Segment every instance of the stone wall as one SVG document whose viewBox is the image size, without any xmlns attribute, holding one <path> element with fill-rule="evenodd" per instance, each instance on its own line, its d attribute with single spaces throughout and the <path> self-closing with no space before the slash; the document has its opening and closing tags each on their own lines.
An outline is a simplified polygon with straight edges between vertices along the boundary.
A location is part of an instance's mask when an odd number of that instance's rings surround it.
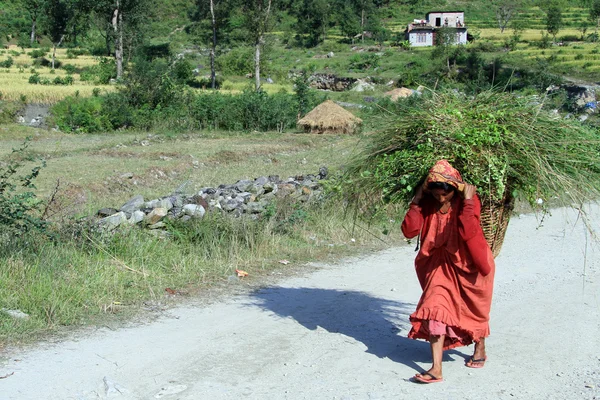
<svg viewBox="0 0 600 400">
<path fill-rule="evenodd" d="M 98 211 L 98 226 L 105 231 L 111 231 L 122 225 L 141 225 L 154 230 L 159 230 L 165 227 L 164 219 L 176 219 L 187 221 L 196 218 L 201 218 L 208 212 L 221 212 L 237 216 L 244 214 L 257 216 L 264 212 L 267 206 L 279 198 L 290 198 L 298 202 L 308 202 L 321 198 L 322 188 L 320 181 L 327 177 L 328 171 L 326 167 L 321 167 L 318 173 L 298 176 L 281 179 L 277 176 L 264 176 L 251 180 L 240 180 L 232 184 L 223 184 L 216 187 L 206 187 L 194 194 L 189 195 L 178 193 L 147 201 L 140 195 L 135 196 L 118 209 L 112 208 L 105 208 Z"/>
</svg>

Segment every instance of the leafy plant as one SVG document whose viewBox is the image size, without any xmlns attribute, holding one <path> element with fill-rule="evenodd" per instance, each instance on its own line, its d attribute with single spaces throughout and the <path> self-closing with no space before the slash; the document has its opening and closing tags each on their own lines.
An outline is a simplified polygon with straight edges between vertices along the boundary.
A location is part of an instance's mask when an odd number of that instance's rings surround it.
<svg viewBox="0 0 600 400">
<path fill-rule="evenodd" d="M 362 71 L 376 68 L 379 66 L 380 62 L 379 56 L 373 53 L 359 53 L 361 54 L 356 54 L 349 58 L 349 69 L 360 70 Z"/>
<path fill-rule="evenodd" d="M 26 153 L 30 139 L 28 139 L 18 148 L 13 150 L 9 159 L 5 165 L 0 166 L 0 226 L 2 233 L 0 238 L 5 241 L 14 237 L 19 237 L 34 230 L 43 231 L 47 225 L 36 214 L 40 203 L 36 197 L 34 181 L 38 176 L 41 170 L 46 165 L 43 161 L 28 172 L 23 172 L 27 162 L 35 160 Z"/>
<path fill-rule="evenodd" d="M 13 65 L 14 61 L 13 58 L 9 57 L 6 60 L 2 61 L 0 61 L 0 68 L 9 68 Z"/>
</svg>

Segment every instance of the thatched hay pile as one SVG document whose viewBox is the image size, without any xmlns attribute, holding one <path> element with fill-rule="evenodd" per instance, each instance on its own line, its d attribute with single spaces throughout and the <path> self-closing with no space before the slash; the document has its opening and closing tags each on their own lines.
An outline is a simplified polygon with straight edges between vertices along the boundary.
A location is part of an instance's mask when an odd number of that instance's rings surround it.
<svg viewBox="0 0 600 400">
<path fill-rule="evenodd" d="M 303 129 L 306 132 L 322 134 L 325 133 L 339 133 L 350 134 L 355 132 L 362 123 L 362 120 L 333 102 L 334 101 L 328 100 L 316 107 L 303 118 L 298 121 L 298 127 Z"/>
<path fill-rule="evenodd" d="M 392 90 L 385 93 L 384 96 L 388 96 L 393 101 L 397 101 L 399 97 L 400 98 L 405 98 L 411 96 L 414 92 L 413 90 L 404 87 L 398 88 Z"/>
</svg>

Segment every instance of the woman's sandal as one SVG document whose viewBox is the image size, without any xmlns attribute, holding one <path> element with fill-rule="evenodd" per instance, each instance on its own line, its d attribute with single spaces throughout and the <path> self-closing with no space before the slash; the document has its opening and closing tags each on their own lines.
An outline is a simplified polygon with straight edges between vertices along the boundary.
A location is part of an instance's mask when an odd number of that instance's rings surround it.
<svg viewBox="0 0 600 400">
<path fill-rule="evenodd" d="M 487 359 L 487 355 L 483 358 L 479 359 L 474 359 L 474 356 L 471 356 L 465 364 L 466 367 L 473 368 L 483 368 Z"/>
<path fill-rule="evenodd" d="M 441 382 L 444 380 L 442 378 L 438 378 L 428 372 L 423 372 L 425 373 L 415 375 L 413 378 L 416 382 L 425 384 Z M 428 376 L 432 379 L 424 379 L 423 376 Z"/>
</svg>

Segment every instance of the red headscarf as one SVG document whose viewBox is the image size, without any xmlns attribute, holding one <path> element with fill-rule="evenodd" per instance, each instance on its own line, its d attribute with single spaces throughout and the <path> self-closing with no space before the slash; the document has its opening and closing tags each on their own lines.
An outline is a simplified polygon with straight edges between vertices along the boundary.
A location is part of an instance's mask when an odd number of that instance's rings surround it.
<svg viewBox="0 0 600 400">
<path fill-rule="evenodd" d="M 436 182 L 441 182 L 446 183 L 453 186 L 460 191 L 464 188 L 464 183 L 460 174 L 459 171 L 452 167 L 447 160 L 443 159 L 436 162 L 436 164 L 430 169 L 427 177 L 425 181 L 425 188 L 429 183 Z"/>
</svg>

